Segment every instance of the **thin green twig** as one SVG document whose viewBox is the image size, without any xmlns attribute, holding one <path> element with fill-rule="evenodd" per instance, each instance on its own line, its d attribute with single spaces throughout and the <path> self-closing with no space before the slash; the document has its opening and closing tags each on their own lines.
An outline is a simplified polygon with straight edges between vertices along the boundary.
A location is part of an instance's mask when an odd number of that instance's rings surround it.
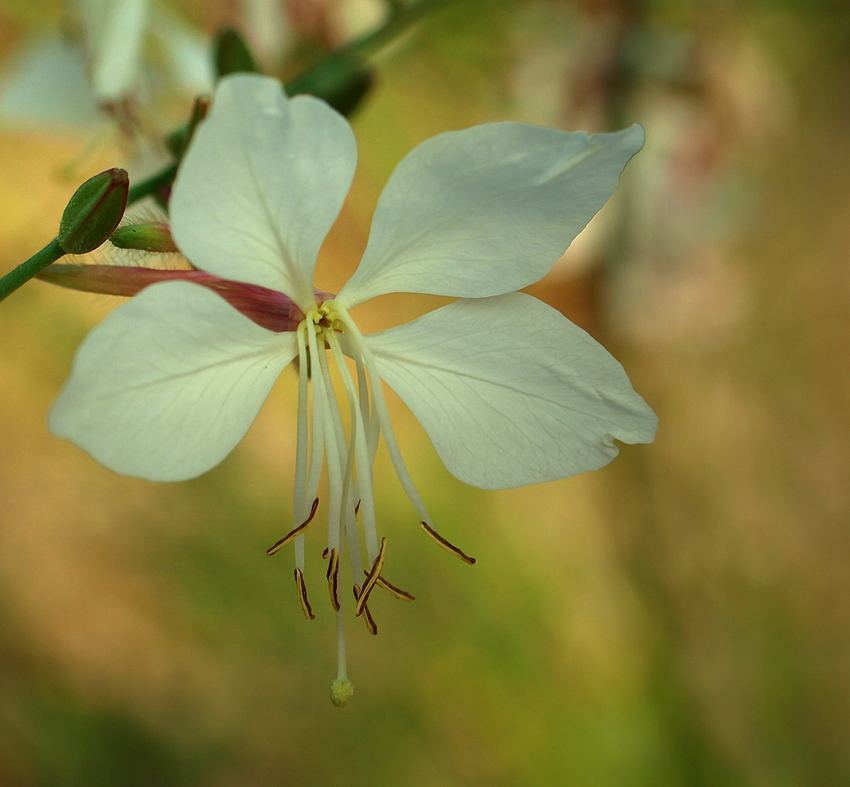
<svg viewBox="0 0 850 787">
<path fill-rule="evenodd" d="M 18 266 L 0 279 L 0 302 L 43 269 L 65 255 L 65 251 L 60 246 L 58 240 L 54 240 L 26 261 Z"/>
<path fill-rule="evenodd" d="M 131 186 L 129 190 L 127 204 L 128 206 L 133 203 L 169 184 L 173 181 L 176 175 L 178 167 L 178 163 L 173 163 L 158 173 Z"/>
</svg>

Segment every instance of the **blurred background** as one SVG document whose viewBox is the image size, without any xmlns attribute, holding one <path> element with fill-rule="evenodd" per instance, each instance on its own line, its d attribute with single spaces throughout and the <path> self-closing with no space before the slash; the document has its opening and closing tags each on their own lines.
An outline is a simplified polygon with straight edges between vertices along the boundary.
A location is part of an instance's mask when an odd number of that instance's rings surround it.
<svg viewBox="0 0 850 787">
<path fill-rule="evenodd" d="M 318 620 L 305 623 L 294 591 L 290 552 L 267 558 L 263 551 L 291 527 L 296 378 L 286 372 L 242 445 L 217 468 L 193 482 L 167 486 L 119 477 L 47 432 L 45 419 L 81 340 L 120 301 L 31 282 L 0 305 L 0 778 L 3 787 L 364 785 L 813 786 L 850 784 L 850 376 L 845 368 L 850 350 L 850 11 L 838 0 L 760 2 L 645 0 L 458 0 L 439 5 L 372 58 L 374 85 L 352 118 L 361 153 L 357 181 L 320 260 L 319 287 L 334 292 L 357 265 L 378 193 L 398 160 L 419 142 L 442 131 L 505 118 L 595 132 L 643 123 L 649 141 L 627 169 L 616 196 L 532 293 L 561 310 L 611 349 L 661 420 L 652 446 L 629 446 L 605 469 L 556 483 L 492 493 L 466 487 L 445 472 L 422 429 L 398 401 L 392 401 L 403 454 L 440 530 L 479 560 L 469 568 L 426 539 L 381 450 L 377 458 L 378 513 L 390 543 L 390 578 L 418 596 L 413 605 L 373 596 L 379 636 L 349 621 L 350 673 L 358 692 L 342 712 L 327 701 L 335 666 L 332 615 L 317 602 Z M 203 73 L 165 64 L 162 41 L 145 43 L 144 92 L 132 124 L 67 97 L 74 91 L 31 76 L 34 53 L 61 30 L 74 37 L 59 0 L 3 0 L 0 14 L 0 272 L 8 271 L 53 238 L 66 200 L 86 176 L 122 164 L 136 177 L 156 166 L 161 134 L 184 121 Z M 186 0 L 157 6 L 191 51 L 226 24 L 239 27 L 269 73 L 290 74 L 316 54 L 377 27 L 393 5 L 376 0 Z M 398 324 L 438 305 L 429 297 L 388 296 L 357 317 L 371 330 Z M 320 577 L 322 536 L 308 533 L 308 582 Z"/>
</svg>

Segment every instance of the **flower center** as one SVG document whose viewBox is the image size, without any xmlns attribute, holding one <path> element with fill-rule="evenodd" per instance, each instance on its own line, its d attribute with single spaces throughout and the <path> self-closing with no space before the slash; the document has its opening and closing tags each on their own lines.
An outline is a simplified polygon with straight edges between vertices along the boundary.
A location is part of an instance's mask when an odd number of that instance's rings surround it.
<svg viewBox="0 0 850 787">
<path fill-rule="evenodd" d="M 317 339 L 324 344 L 325 349 L 331 349 L 330 340 L 331 335 L 345 333 L 345 326 L 334 300 L 329 300 L 320 304 L 305 315 L 305 319 L 311 321 L 315 327 Z"/>
</svg>

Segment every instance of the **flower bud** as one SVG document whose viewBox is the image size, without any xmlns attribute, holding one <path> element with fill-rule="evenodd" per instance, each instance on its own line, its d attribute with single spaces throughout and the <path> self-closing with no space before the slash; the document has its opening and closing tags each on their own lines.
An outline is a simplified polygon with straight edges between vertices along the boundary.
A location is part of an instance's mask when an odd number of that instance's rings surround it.
<svg viewBox="0 0 850 787">
<path fill-rule="evenodd" d="M 341 55 L 321 62 L 308 72 L 286 85 L 288 95 L 308 94 L 321 98 L 346 117 L 350 115 L 358 108 L 373 86 L 374 80 L 372 71 L 358 59 L 351 56 Z"/>
<path fill-rule="evenodd" d="M 254 73 L 258 71 L 254 58 L 243 37 L 235 29 L 229 28 L 224 30 L 217 36 L 214 47 L 215 63 L 217 74 L 219 78 L 233 73 L 244 72 Z"/>
<path fill-rule="evenodd" d="M 169 225 L 164 222 L 147 222 L 138 224 L 121 226 L 117 227 L 109 239 L 113 246 L 123 249 L 132 249 L 158 253 L 175 253 L 179 251 L 172 237 Z"/>
<path fill-rule="evenodd" d="M 128 197 L 129 187 L 129 179 L 126 170 L 114 168 L 94 176 L 82 184 L 71 198 L 63 213 L 57 237 L 60 246 L 65 253 L 80 254 L 92 251 L 106 241 L 115 229 L 123 216 Z"/>
<path fill-rule="evenodd" d="M 208 95 L 202 95 L 195 98 L 191 115 L 187 125 L 177 129 L 169 134 L 165 139 L 166 146 L 178 161 L 183 157 L 200 122 L 206 118 L 212 103 L 212 97 Z"/>
</svg>

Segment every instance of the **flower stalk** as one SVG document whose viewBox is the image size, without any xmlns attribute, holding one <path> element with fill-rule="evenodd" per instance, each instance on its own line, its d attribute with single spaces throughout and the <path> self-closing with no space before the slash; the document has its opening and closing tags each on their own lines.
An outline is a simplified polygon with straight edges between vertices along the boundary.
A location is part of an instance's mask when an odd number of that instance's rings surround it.
<svg viewBox="0 0 850 787">
<path fill-rule="evenodd" d="M 63 257 L 66 253 L 59 244 L 58 240 L 54 239 L 42 249 L 26 261 L 15 268 L 0 279 L 0 302 L 44 269 Z"/>
</svg>

